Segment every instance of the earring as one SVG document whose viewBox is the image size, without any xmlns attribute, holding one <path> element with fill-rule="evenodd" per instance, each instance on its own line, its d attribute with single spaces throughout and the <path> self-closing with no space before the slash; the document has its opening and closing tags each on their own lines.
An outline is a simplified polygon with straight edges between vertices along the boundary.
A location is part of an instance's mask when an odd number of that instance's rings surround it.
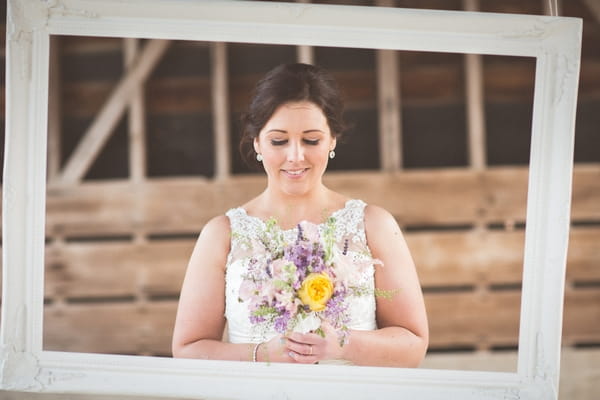
<svg viewBox="0 0 600 400">
<path fill-rule="evenodd" d="M 263 156 L 259 153 L 257 153 L 256 158 L 256 159 L 258 162 L 262 162 L 263 160 Z"/>
<path fill-rule="evenodd" d="M 335 153 L 334 150 L 331 150 L 329 153 L 329 158 L 332 159 L 335 157 Z"/>
</svg>

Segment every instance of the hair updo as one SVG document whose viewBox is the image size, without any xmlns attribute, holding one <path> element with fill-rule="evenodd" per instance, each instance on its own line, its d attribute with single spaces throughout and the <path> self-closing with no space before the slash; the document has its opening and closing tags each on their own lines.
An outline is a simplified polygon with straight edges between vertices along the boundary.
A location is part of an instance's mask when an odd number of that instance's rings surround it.
<svg viewBox="0 0 600 400">
<path fill-rule="evenodd" d="M 322 68 L 312 65 L 300 63 L 279 65 L 270 71 L 257 83 L 247 112 L 241 116 L 242 132 L 240 147 L 241 156 L 249 163 L 256 160 L 253 156 L 254 151 L 252 145 L 254 140 L 279 106 L 290 102 L 307 101 L 312 102 L 320 108 L 325 116 L 333 137 L 339 138 L 346 128 L 343 118 L 343 102 L 336 83 L 332 76 Z"/>
</svg>

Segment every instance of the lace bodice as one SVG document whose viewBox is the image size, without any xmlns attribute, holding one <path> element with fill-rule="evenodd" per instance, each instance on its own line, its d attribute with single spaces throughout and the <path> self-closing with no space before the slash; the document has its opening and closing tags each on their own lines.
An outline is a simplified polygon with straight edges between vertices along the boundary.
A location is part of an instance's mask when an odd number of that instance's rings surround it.
<svg viewBox="0 0 600 400">
<path fill-rule="evenodd" d="M 248 306 L 245 302 L 241 302 L 239 294 L 244 274 L 248 271 L 250 260 L 268 263 L 271 256 L 265 251 L 263 246 L 253 246 L 257 239 L 261 237 L 267 228 L 267 223 L 259 218 L 247 214 L 242 207 L 229 210 L 226 214 L 230 220 L 231 234 L 231 247 L 228 255 L 226 269 L 226 307 L 225 314 L 228 324 L 229 341 L 233 343 L 256 343 L 268 340 L 276 335 L 275 331 L 269 332 L 259 332 L 250 324 Z M 349 200 L 342 209 L 337 210 L 330 216 L 334 218 L 334 245 L 358 263 L 371 258 L 370 250 L 367 245 L 364 227 L 364 209 L 366 205 L 362 200 Z M 347 328 L 359 330 L 371 330 L 376 329 L 375 309 L 375 295 L 351 296 L 349 309 L 350 321 Z M 360 284 L 374 292 L 374 265 L 369 265 L 358 278 Z M 285 241 L 291 243 L 298 235 L 298 227 L 286 230 L 279 230 L 283 236 Z M 317 229 L 322 232 L 325 228 L 325 223 L 317 225 Z"/>
</svg>

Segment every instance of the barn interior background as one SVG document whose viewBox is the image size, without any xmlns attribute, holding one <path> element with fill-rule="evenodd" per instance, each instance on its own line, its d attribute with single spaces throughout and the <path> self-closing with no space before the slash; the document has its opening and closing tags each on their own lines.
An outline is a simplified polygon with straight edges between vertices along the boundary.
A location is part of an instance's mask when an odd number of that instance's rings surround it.
<svg viewBox="0 0 600 400">
<path fill-rule="evenodd" d="M 431 347 L 423 367 L 516 371 L 521 280 L 535 60 L 531 58 L 333 48 L 105 38 L 53 37 L 51 44 L 51 83 L 49 99 L 48 162 L 44 344 L 46 350 L 170 356 L 170 342 L 180 286 L 192 246 L 205 221 L 259 193 L 265 182 L 263 175 L 242 162 L 238 152 L 239 116 L 257 79 L 276 64 L 298 60 L 318 64 L 333 72 L 345 94 L 351 129 L 337 149 L 325 182 L 332 188 L 391 210 L 404 230 L 424 287 L 431 329 Z M 559 2 L 559 15 L 584 18 L 583 47 L 575 145 L 575 167 L 564 320 L 561 398 L 590 399 L 600 391 L 600 92 L 600 0 L 571 0 Z M 407 0 L 399 1 L 313 1 L 320 3 L 539 14 L 550 13 L 546 0 Z M 2 22 L 6 21 L 6 4 L 2 4 Z M 1 399 L 17 395 L 0 392 Z M 52 395 L 26 395 L 35 398 Z"/>
</svg>

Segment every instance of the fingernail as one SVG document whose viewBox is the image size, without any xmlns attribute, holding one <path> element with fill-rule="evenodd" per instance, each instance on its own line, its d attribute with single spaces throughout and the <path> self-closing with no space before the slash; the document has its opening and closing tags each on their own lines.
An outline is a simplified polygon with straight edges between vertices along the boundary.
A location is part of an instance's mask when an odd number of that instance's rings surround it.
<svg viewBox="0 0 600 400">
<path fill-rule="evenodd" d="M 295 358 L 295 356 L 293 352 L 288 352 L 289 357 L 294 358 Z"/>
</svg>

